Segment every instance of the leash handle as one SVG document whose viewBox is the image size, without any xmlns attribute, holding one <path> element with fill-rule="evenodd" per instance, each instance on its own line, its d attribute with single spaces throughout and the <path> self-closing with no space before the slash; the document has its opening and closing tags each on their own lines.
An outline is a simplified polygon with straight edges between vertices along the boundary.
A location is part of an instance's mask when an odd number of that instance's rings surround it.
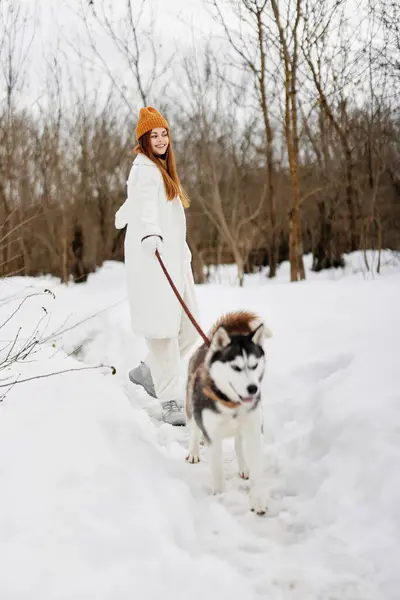
<svg viewBox="0 0 400 600">
<path fill-rule="evenodd" d="M 170 285 L 175 294 L 183 309 L 195 328 L 202 338 L 204 342 L 207 346 L 210 346 L 210 340 L 203 331 L 190 311 L 184 301 L 173 281 L 159 253 L 158 249 L 156 249 L 155 252 L 156 257 Z"/>
</svg>

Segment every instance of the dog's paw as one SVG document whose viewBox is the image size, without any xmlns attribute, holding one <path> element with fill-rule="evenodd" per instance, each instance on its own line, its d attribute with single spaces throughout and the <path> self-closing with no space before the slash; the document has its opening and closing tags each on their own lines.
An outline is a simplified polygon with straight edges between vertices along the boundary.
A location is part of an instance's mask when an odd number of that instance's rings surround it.
<svg viewBox="0 0 400 600">
<path fill-rule="evenodd" d="M 212 492 L 215 495 L 223 493 L 225 487 L 224 482 L 224 480 L 222 476 L 217 476 L 212 478 L 211 486 Z"/>
<path fill-rule="evenodd" d="M 257 515 L 263 515 L 266 513 L 267 507 L 267 503 L 265 498 L 263 494 L 257 493 L 250 494 L 250 505 L 251 511 L 256 512 Z"/>
<path fill-rule="evenodd" d="M 191 454 L 190 452 L 190 454 L 186 456 L 186 461 L 191 464 L 196 464 L 200 462 L 200 456 L 197 454 Z"/>
<path fill-rule="evenodd" d="M 241 479 L 246 480 L 250 479 L 249 478 L 249 471 L 246 469 L 239 471 L 239 475 Z"/>
</svg>

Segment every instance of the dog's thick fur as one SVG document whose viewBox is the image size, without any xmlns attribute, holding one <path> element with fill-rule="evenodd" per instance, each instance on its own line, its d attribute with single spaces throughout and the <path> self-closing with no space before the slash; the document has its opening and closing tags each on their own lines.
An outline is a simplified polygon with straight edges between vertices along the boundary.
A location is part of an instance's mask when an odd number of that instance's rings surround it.
<svg viewBox="0 0 400 600">
<path fill-rule="evenodd" d="M 244 310 L 227 314 L 220 318 L 210 331 L 210 348 L 203 344 L 196 350 L 189 363 L 186 404 L 186 411 L 190 433 L 189 449 L 187 460 L 191 463 L 199 463 L 199 444 L 202 435 L 209 449 L 212 477 L 212 486 L 215 494 L 223 490 L 222 441 L 224 437 L 234 437 L 240 477 L 250 480 L 251 487 L 250 496 L 251 509 L 262 515 L 266 509 L 265 501 L 261 487 L 262 465 L 262 416 L 261 391 L 265 360 L 263 345 L 264 338 L 272 335 L 256 314 Z"/>
</svg>

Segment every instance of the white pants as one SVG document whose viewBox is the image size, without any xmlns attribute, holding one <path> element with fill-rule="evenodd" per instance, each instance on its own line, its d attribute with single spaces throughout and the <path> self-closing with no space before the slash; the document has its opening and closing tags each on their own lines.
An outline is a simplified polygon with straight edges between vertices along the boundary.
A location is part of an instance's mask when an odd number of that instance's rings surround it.
<svg viewBox="0 0 400 600">
<path fill-rule="evenodd" d="M 179 380 L 180 370 L 180 362 L 201 339 L 198 333 L 182 308 L 181 315 L 181 322 L 179 334 L 177 338 L 152 339 L 146 338 L 146 342 L 148 349 L 148 354 L 144 362 L 149 366 L 154 384 L 157 397 L 161 402 L 172 400 L 179 400 L 180 392 Z M 198 312 L 194 292 L 193 280 L 191 275 L 185 279 L 185 288 L 183 296 L 184 301 L 195 318 L 197 317 Z"/>
</svg>

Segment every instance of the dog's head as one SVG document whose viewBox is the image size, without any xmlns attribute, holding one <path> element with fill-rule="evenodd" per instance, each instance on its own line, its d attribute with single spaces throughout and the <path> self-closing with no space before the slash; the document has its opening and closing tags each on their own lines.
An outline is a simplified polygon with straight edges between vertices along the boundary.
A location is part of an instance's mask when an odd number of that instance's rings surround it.
<svg viewBox="0 0 400 600">
<path fill-rule="evenodd" d="M 250 328 L 250 332 L 229 334 L 227 330 L 222 324 L 215 330 L 211 339 L 211 344 L 206 357 L 206 363 L 210 376 L 217 388 L 233 401 L 248 404 L 254 403 L 260 396 L 265 364 L 265 356 L 263 348 L 263 342 L 266 337 L 271 337 L 271 332 L 257 319 Z"/>
</svg>

